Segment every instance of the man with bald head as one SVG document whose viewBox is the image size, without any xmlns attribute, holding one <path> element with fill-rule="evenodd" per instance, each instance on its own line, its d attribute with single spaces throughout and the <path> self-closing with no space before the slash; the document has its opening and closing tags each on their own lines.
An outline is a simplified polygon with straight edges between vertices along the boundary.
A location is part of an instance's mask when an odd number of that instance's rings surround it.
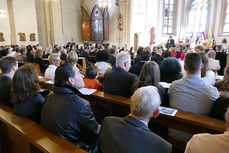
<svg viewBox="0 0 229 153">
<path fill-rule="evenodd" d="M 149 130 L 148 125 L 149 120 L 153 117 L 157 117 L 159 114 L 159 110 L 158 108 L 161 103 L 160 97 L 158 93 L 157 88 L 153 86 L 144 87 L 137 89 L 131 99 L 131 113 L 124 118 L 114 117 L 106 117 L 103 122 L 99 136 L 98 141 L 98 150 L 94 152 L 101 153 L 99 152 L 106 153 L 167 153 L 171 152 L 172 148 L 171 144 L 170 144 L 160 137 Z"/>
</svg>

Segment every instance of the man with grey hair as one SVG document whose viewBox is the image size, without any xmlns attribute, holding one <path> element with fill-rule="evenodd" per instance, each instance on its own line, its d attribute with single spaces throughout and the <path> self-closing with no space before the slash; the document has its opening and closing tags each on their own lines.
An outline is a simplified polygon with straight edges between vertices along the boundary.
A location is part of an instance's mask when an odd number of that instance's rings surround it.
<svg viewBox="0 0 229 153">
<path fill-rule="evenodd" d="M 191 140 L 187 143 L 185 151 L 185 153 L 228 153 L 229 151 L 229 107 L 225 115 L 227 130 L 227 131 L 222 134 L 214 134 L 216 135 L 206 133 L 202 134 L 197 134 L 193 136 Z"/>
<path fill-rule="evenodd" d="M 161 102 L 160 97 L 158 93 L 157 88 L 153 86 L 145 86 L 147 87 L 142 87 L 136 90 L 134 94 L 131 99 L 131 113 L 124 118 L 114 117 L 106 117 L 103 121 L 98 140 L 97 152 L 108 153 L 170 153 L 172 150 L 172 146 L 167 142 L 163 139 L 149 130 L 148 125 L 150 118 L 154 117 L 156 118 L 159 114 L 159 110 L 158 108 Z"/>
<path fill-rule="evenodd" d="M 118 54 L 116 58 L 116 68 L 115 68 L 112 70 L 108 70 L 104 75 L 103 81 L 104 91 L 108 93 L 117 95 L 125 97 L 130 97 L 131 95 L 131 89 L 132 85 L 136 82 L 138 78 L 137 76 L 133 74 L 128 72 L 130 68 L 131 64 L 131 60 L 130 55 L 128 52 L 122 52 Z"/>
</svg>

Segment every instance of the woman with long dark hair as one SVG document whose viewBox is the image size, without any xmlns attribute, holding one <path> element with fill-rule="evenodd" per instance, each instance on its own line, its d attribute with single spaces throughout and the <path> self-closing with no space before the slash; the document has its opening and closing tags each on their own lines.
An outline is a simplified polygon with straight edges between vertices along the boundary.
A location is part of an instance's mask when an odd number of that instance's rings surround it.
<svg viewBox="0 0 229 153">
<path fill-rule="evenodd" d="M 40 114 L 42 106 L 43 103 L 45 99 L 39 92 L 41 91 L 40 88 L 39 84 L 38 75 L 35 67 L 31 64 L 25 64 L 16 71 L 13 78 L 12 82 L 12 86 L 11 93 L 13 105 L 13 109 L 15 113 L 20 115 L 25 116 L 39 123 L 40 121 Z"/>
<path fill-rule="evenodd" d="M 132 93 L 134 93 L 138 88 L 146 86 L 153 86 L 157 87 L 159 95 L 160 95 L 162 101 L 164 98 L 165 94 L 165 90 L 160 84 L 159 86 L 160 78 L 160 72 L 159 67 L 157 63 L 153 61 L 149 62 L 146 62 L 143 66 L 141 73 L 140 73 L 138 81 L 133 85 L 132 89 Z"/>
</svg>

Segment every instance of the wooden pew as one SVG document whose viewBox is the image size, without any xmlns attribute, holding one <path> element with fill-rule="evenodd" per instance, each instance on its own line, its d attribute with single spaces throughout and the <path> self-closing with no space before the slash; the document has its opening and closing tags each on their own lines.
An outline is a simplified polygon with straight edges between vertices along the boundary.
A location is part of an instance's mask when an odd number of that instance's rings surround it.
<svg viewBox="0 0 229 153">
<path fill-rule="evenodd" d="M 225 122 L 220 120 L 188 112 L 184 112 L 179 110 L 175 116 L 171 116 L 160 114 L 157 119 L 152 118 L 149 124 L 149 128 L 156 133 L 171 143 L 174 147 L 177 152 L 183 152 L 185 148 L 186 144 L 184 142 L 180 142 L 173 139 L 168 136 L 168 127 L 183 131 L 191 134 L 204 133 L 210 133 L 214 134 L 218 133 L 222 133 L 226 131 L 226 127 Z M 128 98 L 113 95 L 99 91 L 96 92 L 89 96 L 85 96 L 84 98 L 91 102 L 93 105 L 94 112 L 97 119 L 101 121 L 105 116 L 113 115 L 116 116 L 123 116 L 128 115 L 130 111 L 129 107 L 131 102 Z"/>
<path fill-rule="evenodd" d="M 43 74 L 41 73 L 39 64 L 35 63 L 30 63 L 34 65 L 37 70 L 39 76 L 43 76 Z M 18 67 L 20 67 L 25 64 L 28 64 L 25 62 L 18 62 Z"/>
<path fill-rule="evenodd" d="M 27 118 L 14 114 L 11 108 L 8 107 L 1 103 L 0 104 L 0 152 L 3 153 L 85 153 L 87 152 L 83 150 L 71 143 L 67 141 L 60 137 L 53 134 L 49 131 L 45 129 L 38 124 L 32 121 Z"/>
</svg>

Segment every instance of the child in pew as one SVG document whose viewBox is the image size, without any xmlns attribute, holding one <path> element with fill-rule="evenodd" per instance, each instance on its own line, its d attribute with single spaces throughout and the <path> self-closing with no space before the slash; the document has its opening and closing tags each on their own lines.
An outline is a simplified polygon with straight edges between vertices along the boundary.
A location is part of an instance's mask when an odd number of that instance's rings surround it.
<svg viewBox="0 0 229 153">
<path fill-rule="evenodd" d="M 96 79 L 97 73 L 97 67 L 93 65 L 91 65 L 87 67 L 86 70 L 86 77 L 84 79 L 85 88 L 94 89 L 98 89 L 96 90 L 102 91 L 103 89 L 103 87 L 101 83 L 98 83 L 100 82 Z"/>
</svg>

